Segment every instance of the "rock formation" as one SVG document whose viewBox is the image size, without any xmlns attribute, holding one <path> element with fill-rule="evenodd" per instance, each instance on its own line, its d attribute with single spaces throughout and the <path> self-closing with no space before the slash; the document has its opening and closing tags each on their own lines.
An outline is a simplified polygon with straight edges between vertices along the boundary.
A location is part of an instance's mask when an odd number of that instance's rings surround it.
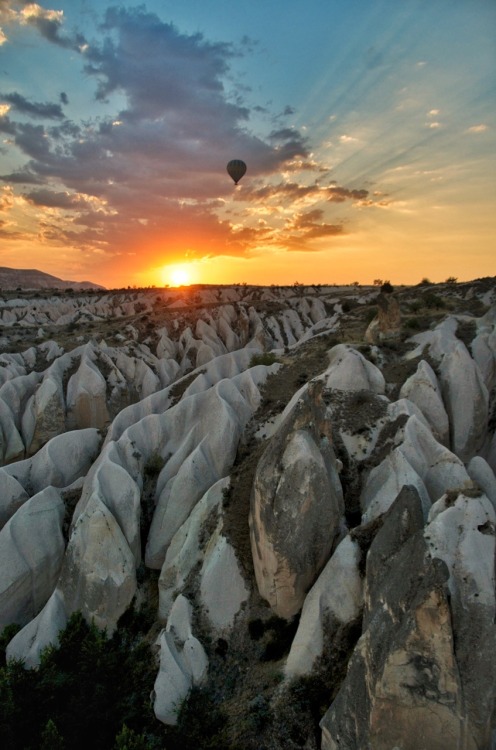
<svg viewBox="0 0 496 750">
<path fill-rule="evenodd" d="M 344 511 L 342 492 L 332 445 L 332 435 L 329 423 L 325 419 L 321 395 L 322 383 L 310 383 L 287 414 L 261 459 L 254 480 L 250 519 L 250 529 L 255 573 L 259 591 L 278 615 L 288 619 L 300 611 L 306 594 L 330 556 L 334 540 L 338 535 Z"/>
<path fill-rule="evenodd" d="M 225 721 L 221 735 L 204 739 L 227 747 L 320 750 L 448 750 L 492 750 L 496 733 L 495 679 L 496 377 L 496 284 L 482 280 L 439 288 L 451 312 L 424 309 L 417 316 L 418 290 L 402 288 L 382 300 L 370 289 L 327 287 L 228 287 L 34 295 L 0 294 L 0 623 L 21 628 L 7 645 L 7 658 L 35 668 L 45 647 L 56 644 L 72 613 L 79 611 L 110 636 L 151 607 L 154 621 L 143 642 L 152 643 L 156 678 L 152 700 L 162 744 L 166 748 L 182 704 L 194 687 L 219 710 Z M 378 320 L 366 331 L 374 305 L 379 305 Z M 412 316 L 402 328 L 398 304 Z"/>
</svg>

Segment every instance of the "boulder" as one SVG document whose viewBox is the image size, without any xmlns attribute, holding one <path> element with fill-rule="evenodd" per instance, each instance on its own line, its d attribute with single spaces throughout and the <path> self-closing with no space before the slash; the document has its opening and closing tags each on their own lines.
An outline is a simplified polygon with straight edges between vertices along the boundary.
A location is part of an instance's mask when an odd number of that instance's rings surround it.
<svg viewBox="0 0 496 750">
<path fill-rule="evenodd" d="M 261 458 L 257 467 L 253 485 L 249 522 L 252 553 L 258 589 L 263 598 L 267 600 L 276 614 L 289 619 L 301 609 L 306 593 L 315 581 L 329 557 L 343 517 L 344 505 L 333 447 L 330 424 L 325 420 L 325 412 L 322 401 L 322 382 L 314 381 L 308 385 L 284 419 Z"/>
<path fill-rule="evenodd" d="M 377 466 L 372 469 L 367 479 L 361 494 L 360 502 L 363 514 L 362 521 L 366 523 L 386 512 L 391 506 L 404 486 L 409 485 L 415 487 L 421 499 L 423 511 L 426 519 L 431 503 L 427 490 L 421 478 L 398 448 L 391 453 Z"/>
<path fill-rule="evenodd" d="M 460 487 L 472 483 L 460 458 L 436 441 L 429 429 L 416 417 L 412 415 L 405 424 L 403 430 L 403 440 L 399 446 L 399 450 L 421 478 L 424 483 L 432 502 L 434 502 L 442 496 L 446 490 Z"/>
<path fill-rule="evenodd" d="M 48 370 L 34 397 L 34 429 L 31 444 L 25 447 L 29 455 L 34 454 L 52 438 L 64 432 L 66 428 L 65 417 L 65 399 L 61 380 L 57 368 Z"/>
<path fill-rule="evenodd" d="M 472 355 L 481 372 L 489 393 L 496 384 L 496 307 L 492 307 L 484 316 L 477 321 L 477 334 L 471 344 L 471 349 Z"/>
</svg>

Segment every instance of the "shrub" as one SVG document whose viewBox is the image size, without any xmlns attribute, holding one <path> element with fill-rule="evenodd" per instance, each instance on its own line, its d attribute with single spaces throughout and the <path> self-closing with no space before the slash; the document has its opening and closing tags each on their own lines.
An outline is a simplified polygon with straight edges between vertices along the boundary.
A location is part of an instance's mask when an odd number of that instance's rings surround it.
<svg viewBox="0 0 496 750">
<path fill-rule="evenodd" d="M 156 677 L 156 666 L 151 648 L 142 640 L 143 634 L 131 636 L 120 624 L 111 639 L 94 625 L 88 625 L 80 613 L 75 613 L 71 617 L 65 630 L 59 634 L 59 645 L 47 648 L 42 654 L 39 667 L 25 670 L 21 662 L 10 662 L 0 670 L 0 746 L 12 750 L 52 746 L 69 748 L 73 750 L 107 750 L 112 747 L 116 736 L 124 724 L 138 734 L 145 732 L 148 738 L 148 748 L 162 748 L 164 744 L 160 725 L 155 720 L 149 698 Z"/>
<path fill-rule="evenodd" d="M 446 306 L 444 300 L 437 295 L 431 292 L 422 294 L 422 299 L 425 306 L 430 309 L 441 309 Z"/>
<path fill-rule="evenodd" d="M 159 475 L 161 471 L 165 464 L 165 461 L 162 457 L 158 452 L 154 452 L 149 458 L 146 463 L 144 467 L 144 474 L 150 476 L 154 476 Z"/>
<path fill-rule="evenodd" d="M 393 292 L 394 290 L 393 286 L 392 285 L 389 280 L 386 280 L 381 286 L 381 292 L 385 294 L 389 294 Z"/>
<path fill-rule="evenodd" d="M 226 724 L 226 717 L 224 713 L 214 702 L 205 690 L 196 687 L 192 689 L 188 697 L 182 704 L 178 714 L 178 724 L 168 732 L 166 744 L 167 750 L 219 750 L 225 746 L 224 731 Z"/>
<path fill-rule="evenodd" d="M 422 327 L 421 323 L 418 318 L 408 318 L 404 323 L 404 327 L 409 330 L 418 330 Z"/>
<path fill-rule="evenodd" d="M 277 362 L 276 356 L 271 352 L 266 352 L 262 353 L 253 355 L 250 360 L 250 368 L 258 365 L 264 365 L 269 366 Z"/>
</svg>

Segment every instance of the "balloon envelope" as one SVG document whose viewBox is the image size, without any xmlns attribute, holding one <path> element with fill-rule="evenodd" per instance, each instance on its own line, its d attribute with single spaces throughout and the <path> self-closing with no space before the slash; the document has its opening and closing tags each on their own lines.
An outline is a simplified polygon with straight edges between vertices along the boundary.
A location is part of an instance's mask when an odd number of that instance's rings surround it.
<svg viewBox="0 0 496 750">
<path fill-rule="evenodd" d="M 228 162 L 227 167 L 227 171 L 236 184 L 243 176 L 246 173 L 247 167 L 244 161 L 235 159 Z"/>
</svg>

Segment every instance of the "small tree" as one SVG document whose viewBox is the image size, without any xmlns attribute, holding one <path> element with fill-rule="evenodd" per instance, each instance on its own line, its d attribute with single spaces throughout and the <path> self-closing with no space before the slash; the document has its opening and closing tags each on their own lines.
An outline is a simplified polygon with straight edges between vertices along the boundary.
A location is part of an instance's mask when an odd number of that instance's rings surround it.
<svg viewBox="0 0 496 750">
<path fill-rule="evenodd" d="M 53 720 L 49 719 L 41 735 L 40 750 L 64 750 L 65 746 L 63 738 L 59 732 Z"/>
<path fill-rule="evenodd" d="M 450 276 L 446 279 L 445 283 L 449 285 L 454 285 L 456 284 L 458 280 L 457 277 L 451 276 Z"/>
<path fill-rule="evenodd" d="M 118 735 L 116 736 L 115 743 L 112 750 L 149 750 L 149 745 L 145 736 L 141 734 L 137 734 L 134 730 L 130 729 L 124 724 Z"/>
<path fill-rule="evenodd" d="M 391 294 L 394 290 L 392 285 L 389 280 L 385 280 L 381 286 L 381 292 L 385 294 Z"/>
<path fill-rule="evenodd" d="M 383 281 L 382 279 L 376 279 L 373 281 L 373 285 L 376 286 L 382 286 L 384 282 Z"/>
</svg>

